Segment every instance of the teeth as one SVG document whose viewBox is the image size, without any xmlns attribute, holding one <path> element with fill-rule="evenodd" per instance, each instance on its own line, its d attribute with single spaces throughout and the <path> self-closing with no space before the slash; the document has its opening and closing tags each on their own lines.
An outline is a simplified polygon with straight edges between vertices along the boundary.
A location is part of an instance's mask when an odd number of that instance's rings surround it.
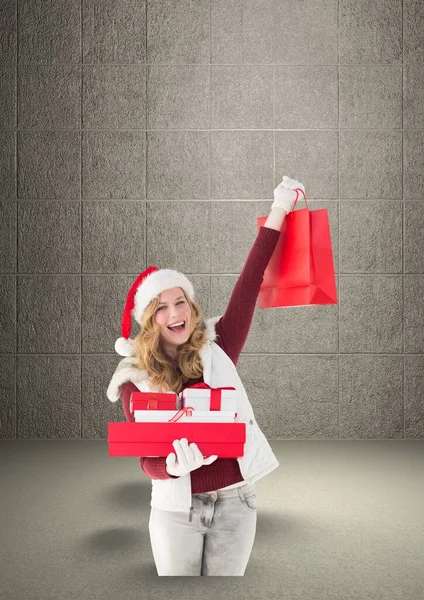
<svg viewBox="0 0 424 600">
<path fill-rule="evenodd" d="M 173 325 L 167 326 L 171 328 L 181 325 L 184 325 L 184 322 L 178 322 L 180 323 L 174 323 Z"/>
</svg>

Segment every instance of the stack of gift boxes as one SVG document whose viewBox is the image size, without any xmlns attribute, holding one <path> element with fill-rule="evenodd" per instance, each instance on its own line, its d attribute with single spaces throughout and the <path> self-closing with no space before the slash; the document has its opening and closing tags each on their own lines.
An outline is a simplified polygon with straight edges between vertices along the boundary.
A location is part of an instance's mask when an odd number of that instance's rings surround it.
<svg viewBox="0 0 424 600">
<path fill-rule="evenodd" d="M 204 458 L 213 454 L 221 458 L 237 458 L 243 456 L 246 437 L 245 423 L 234 422 L 237 416 L 236 395 L 236 388 L 211 388 L 204 382 L 185 389 L 180 393 L 132 392 L 130 399 L 130 411 L 135 417 L 135 422 L 108 422 L 108 433 L 109 456 L 166 456 L 175 450 L 172 443 L 175 439 L 187 438 L 188 443 L 195 442 Z"/>
</svg>

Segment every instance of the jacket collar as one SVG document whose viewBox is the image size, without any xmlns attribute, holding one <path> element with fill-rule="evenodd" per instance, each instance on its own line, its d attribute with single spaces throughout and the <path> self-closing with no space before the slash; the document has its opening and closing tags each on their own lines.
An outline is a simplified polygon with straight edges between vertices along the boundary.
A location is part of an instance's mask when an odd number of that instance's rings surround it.
<svg viewBox="0 0 424 600">
<path fill-rule="evenodd" d="M 120 389 L 123 383 L 130 381 L 136 384 L 148 383 L 149 379 L 147 372 L 138 368 L 135 356 L 130 356 L 120 360 L 107 389 L 107 397 L 111 402 L 115 402 L 119 400 L 121 393 Z M 202 347 L 199 352 L 204 368 L 204 379 L 209 382 L 210 374 L 210 344 L 216 340 L 217 336 L 215 326 L 221 316 L 217 316 L 206 320 L 205 325 L 206 325 L 207 339 L 205 343 Z M 151 391 L 159 391 L 151 387 Z"/>
</svg>

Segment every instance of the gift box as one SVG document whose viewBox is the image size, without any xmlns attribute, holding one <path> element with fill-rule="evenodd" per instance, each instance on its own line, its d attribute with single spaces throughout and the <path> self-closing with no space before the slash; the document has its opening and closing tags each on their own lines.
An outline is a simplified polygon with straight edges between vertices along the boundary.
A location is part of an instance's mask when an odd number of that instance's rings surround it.
<svg viewBox="0 0 424 600">
<path fill-rule="evenodd" d="M 208 411 L 192 410 L 191 413 L 184 412 L 178 419 L 178 421 L 189 422 L 234 422 L 236 413 L 229 411 Z M 135 422 L 169 422 L 179 412 L 162 410 L 158 411 L 152 410 L 136 410 L 134 412 Z"/>
<path fill-rule="evenodd" d="M 200 383 L 189 387 L 180 392 L 179 399 L 182 407 L 191 406 L 196 410 L 205 411 L 230 411 L 236 413 L 237 409 L 237 400 L 236 402 L 237 393 L 234 387 L 210 388 L 206 383 Z"/>
<path fill-rule="evenodd" d="M 246 423 L 227 423 L 171 422 L 164 423 L 158 422 L 140 423 L 134 422 L 108 422 L 108 438 L 109 456 L 147 456 L 156 457 L 161 456 L 165 457 L 176 450 L 172 444 L 175 439 L 187 438 L 188 443 L 195 442 L 204 457 L 216 455 L 220 458 L 237 458 L 244 455 L 244 444 L 246 440 Z"/>
<path fill-rule="evenodd" d="M 177 410 L 177 394 L 173 392 L 157 393 L 159 392 L 142 392 L 132 392 L 130 396 L 130 412 L 133 413 L 137 410 Z"/>
</svg>

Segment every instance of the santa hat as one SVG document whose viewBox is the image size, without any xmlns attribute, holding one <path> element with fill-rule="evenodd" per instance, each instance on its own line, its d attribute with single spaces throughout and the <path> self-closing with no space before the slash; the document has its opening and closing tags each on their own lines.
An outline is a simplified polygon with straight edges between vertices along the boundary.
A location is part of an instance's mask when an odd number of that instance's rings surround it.
<svg viewBox="0 0 424 600">
<path fill-rule="evenodd" d="M 121 333 L 122 337 L 118 338 L 115 343 L 115 351 L 122 356 L 131 356 L 134 352 L 134 347 L 133 340 L 130 339 L 132 323 L 132 314 L 141 327 L 141 319 L 144 311 L 153 299 L 158 296 L 161 292 L 174 287 L 181 287 L 190 299 L 194 301 L 194 290 L 192 285 L 188 278 L 183 274 L 177 271 L 169 269 L 159 269 L 153 266 L 150 266 L 138 276 L 132 285 L 128 293 L 122 317 L 121 328 Z"/>
</svg>

